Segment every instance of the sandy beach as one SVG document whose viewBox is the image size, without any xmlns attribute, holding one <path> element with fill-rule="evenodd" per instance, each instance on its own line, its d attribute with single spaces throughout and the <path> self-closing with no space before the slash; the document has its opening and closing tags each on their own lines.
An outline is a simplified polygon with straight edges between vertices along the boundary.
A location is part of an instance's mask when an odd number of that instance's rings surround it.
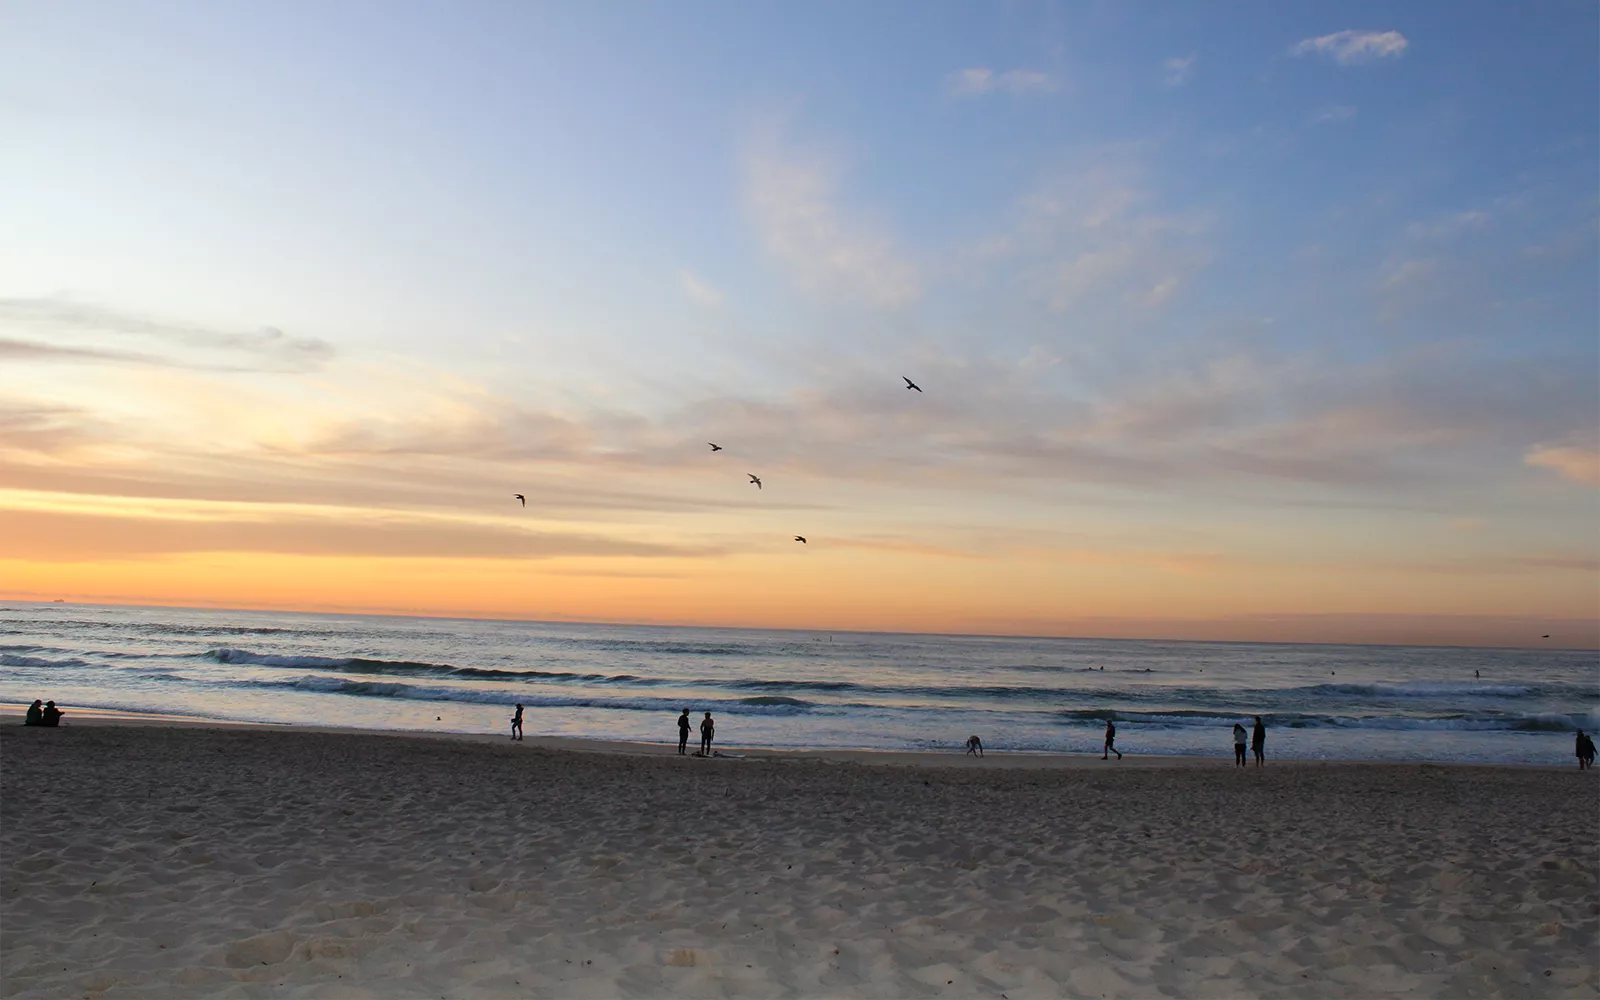
<svg viewBox="0 0 1600 1000">
<path fill-rule="evenodd" d="M 1600 994 L 1600 783 L 1592 773 L 1556 769 L 1289 763 L 1238 772 L 1225 760 L 758 754 L 714 760 L 678 758 L 669 748 L 112 722 L 33 731 L 6 718 L 0 730 L 0 989 L 6 997 L 546 997 L 765 996 L 1206 997 L 1295 996 L 1595 997 Z"/>
</svg>

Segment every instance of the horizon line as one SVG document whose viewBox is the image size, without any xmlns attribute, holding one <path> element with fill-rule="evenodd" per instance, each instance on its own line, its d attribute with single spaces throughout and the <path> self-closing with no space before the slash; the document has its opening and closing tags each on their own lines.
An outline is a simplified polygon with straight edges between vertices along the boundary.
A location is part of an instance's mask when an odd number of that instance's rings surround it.
<svg viewBox="0 0 1600 1000">
<path fill-rule="evenodd" d="M 1068 641 L 1139 642 L 1175 642 L 1224 645 L 1311 646 L 1352 646 L 1377 648 L 1521 650 L 1535 651 L 1600 652 L 1600 634 L 1585 645 L 1570 644 L 1570 640 L 1556 640 L 1536 645 L 1497 644 L 1493 645 L 1433 642 L 1194 638 L 1180 635 L 1130 636 L 1010 632 L 960 632 L 807 628 L 792 626 L 735 625 L 586 618 L 507 617 L 490 614 L 468 615 L 394 610 L 314 610 L 278 607 L 249 607 L 223 604 L 203 605 L 0 597 L 0 601 L 44 607 L 75 606 L 308 615 L 405 618 L 430 620 L 575 625 L 594 625 L 642 628 L 690 628 L 744 631 L 793 632 L 854 635 L 921 636 L 948 638 L 1048 639 Z M 1342 620 L 1365 618 L 1397 620 L 1410 619 L 1485 619 L 1485 615 L 1386 615 L 1382 613 L 1301 613 L 1192 619 L 1196 624 L 1305 619 Z M 1600 633 L 1600 619 L 1548 619 L 1549 622 L 1584 623 Z M 1130 618 L 1105 620 L 1137 622 L 1151 619 Z M 1513 621 L 1519 616 L 1499 616 Z"/>
</svg>

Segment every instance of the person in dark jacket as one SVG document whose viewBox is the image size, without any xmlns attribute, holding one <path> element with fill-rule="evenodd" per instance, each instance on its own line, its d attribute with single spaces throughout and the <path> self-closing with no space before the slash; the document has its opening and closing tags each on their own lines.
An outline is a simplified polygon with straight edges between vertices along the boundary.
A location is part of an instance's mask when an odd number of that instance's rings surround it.
<svg viewBox="0 0 1600 1000">
<path fill-rule="evenodd" d="M 57 708 L 53 700 L 46 702 L 45 706 L 42 711 L 42 725 L 49 727 L 59 727 L 61 717 L 65 714 Z"/>
<path fill-rule="evenodd" d="M 1119 760 L 1124 756 L 1120 751 L 1115 748 L 1114 743 L 1116 732 L 1113 721 L 1107 718 L 1104 740 L 1103 754 L 1102 759 L 1104 760 L 1109 759 L 1109 754 L 1115 752 Z"/>
<path fill-rule="evenodd" d="M 42 702 L 36 699 L 26 711 L 24 725 L 27 726 L 43 726 Z"/>
<path fill-rule="evenodd" d="M 1264 745 L 1266 737 L 1265 727 L 1260 716 L 1256 716 L 1252 734 L 1252 748 L 1255 761 L 1257 767 L 1264 766 Z"/>
<path fill-rule="evenodd" d="M 689 717 L 689 709 L 685 708 L 678 719 L 678 730 L 679 734 L 678 749 L 679 755 L 686 755 L 686 748 L 691 730 L 691 723 Z"/>
</svg>

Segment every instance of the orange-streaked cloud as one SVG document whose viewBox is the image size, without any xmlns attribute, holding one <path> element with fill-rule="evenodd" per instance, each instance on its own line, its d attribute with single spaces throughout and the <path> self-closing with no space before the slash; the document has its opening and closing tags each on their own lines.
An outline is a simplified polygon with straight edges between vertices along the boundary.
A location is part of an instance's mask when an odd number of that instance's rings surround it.
<svg viewBox="0 0 1600 1000">
<path fill-rule="evenodd" d="M 1600 448 L 1571 443 L 1538 445 L 1531 447 L 1524 456 L 1524 461 L 1530 466 L 1547 469 L 1570 481 L 1588 485 L 1600 485 Z"/>
</svg>

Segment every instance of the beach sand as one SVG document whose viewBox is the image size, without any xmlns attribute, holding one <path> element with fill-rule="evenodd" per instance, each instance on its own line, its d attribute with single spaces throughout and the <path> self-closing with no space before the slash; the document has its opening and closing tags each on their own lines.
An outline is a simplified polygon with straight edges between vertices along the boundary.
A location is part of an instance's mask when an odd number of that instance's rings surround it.
<svg viewBox="0 0 1600 1000">
<path fill-rule="evenodd" d="M 6 997 L 541 997 L 780 996 L 1191 997 L 1600 996 L 1600 779 L 1578 770 L 1272 762 L 1260 772 L 1214 760 L 753 754 L 737 759 L 680 759 L 671 750 L 554 743 L 238 727 L 71 723 L 59 730 L 0 727 L 0 990 Z"/>
</svg>

